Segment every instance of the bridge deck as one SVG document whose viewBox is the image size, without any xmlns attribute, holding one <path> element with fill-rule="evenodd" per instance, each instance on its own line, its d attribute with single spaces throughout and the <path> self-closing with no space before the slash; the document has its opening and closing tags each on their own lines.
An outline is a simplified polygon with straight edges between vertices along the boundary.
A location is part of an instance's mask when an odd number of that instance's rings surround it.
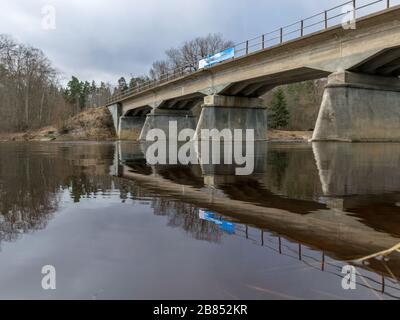
<svg viewBox="0 0 400 320">
<path fill-rule="evenodd" d="M 246 42 L 247 51 L 243 56 L 229 61 L 224 62 L 209 68 L 181 76 L 176 74 L 173 79 L 168 78 L 155 82 L 113 98 L 108 105 L 118 103 L 122 104 L 124 114 L 133 109 L 142 108 L 146 106 L 171 109 L 190 109 L 197 101 L 201 101 L 204 96 L 211 94 L 220 94 L 251 97 L 259 96 L 278 85 L 324 77 L 338 70 L 352 70 L 373 74 L 398 76 L 400 72 L 400 50 L 396 48 L 400 45 L 400 6 L 395 6 L 357 19 L 356 30 L 346 30 L 340 25 L 335 26 L 294 39 L 263 49 L 259 49 L 254 52 L 249 51 L 249 42 Z"/>
</svg>

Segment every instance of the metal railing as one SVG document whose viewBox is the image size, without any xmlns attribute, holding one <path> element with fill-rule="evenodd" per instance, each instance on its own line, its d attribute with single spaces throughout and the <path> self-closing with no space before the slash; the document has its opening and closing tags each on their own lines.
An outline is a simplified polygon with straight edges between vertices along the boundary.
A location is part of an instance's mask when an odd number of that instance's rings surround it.
<svg viewBox="0 0 400 320">
<path fill-rule="evenodd" d="M 392 7 L 394 0 L 351 0 L 337 6 L 291 24 L 234 45 L 235 51 L 235 56 L 232 60 L 282 44 L 292 40 L 299 39 L 310 34 L 340 25 L 342 22 L 334 24 L 340 19 L 353 13 L 355 19 Z M 128 97 L 150 89 L 156 87 L 161 84 L 201 71 L 197 69 L 197 66 L 190 65 L 186 65 L 175 69 L 169 70 L 157 79 L 138 84 L 134 87 L 120 93 L 112 95 L 106 104 L 109 105 L 120 101 Z M 379 7 L 373 10 L 372 6 L 384 3 L 384 8 Z M 352 10 L 344 12 L 343 9 L 347 6 L 351 6 Z M 362 12 L 363 9 L 372 9 L 372 11 L 366 10 L 366 12 Z"/>
<path fill-rule="evenodd" d="M 300 261 L 311 269 L 318 270 L 336 277 L 343 280 L 342 267 L 345 265 L 351 265 L 357 267 L 356 285 L 371 290 L 374 292 L 379 293 L 392 299 L 400 300 L 400 290 L 399 281 L 384 261 L 381 262 L 390 276 L 373 269 L 367 265 L 363 264 L 359 264 L 351 261 L 340 261 L 331 259 L 325 252 L 307 246 L 297 242 L 286 239 L 284 236 L 276 235 L 257 227 L 249 227 L 247 224 L 235 223 L 235 236 L 250 241 L 255 245 L 265 248 L 280 255 Z M 316 254 L 321 252 L 321 257 Z M 363 273 L 360 272 L 363 268 Z"/>
</svg>

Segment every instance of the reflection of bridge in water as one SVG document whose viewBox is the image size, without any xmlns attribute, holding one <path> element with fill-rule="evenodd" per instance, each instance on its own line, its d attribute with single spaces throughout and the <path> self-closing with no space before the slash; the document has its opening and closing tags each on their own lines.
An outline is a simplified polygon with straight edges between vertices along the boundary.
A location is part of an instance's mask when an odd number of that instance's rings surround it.
<svg viewBox="0 0 400 320">
<path fill-rule="evenodd" d="M 400 145 L 380 145 L 314 144 L 312 148 L 305 145 L 292 146 L 269 144 L 267 153 L 266 144 L 257 147 L 255 155 L 255 174 L 246 177 L 234 176 L 229 166 L 204 166 L 200 165 L 174 166 L 159 165 L 147 167 L 141 146 L 137 144 L 121 143 L 118 147 L 118 175 L 165 198 L 179 201 L 220 214 L 224 220 L 244 225 L 243 236 L 252 239 L 248 229 L 257 228 L 258 245 L 271 246 L 268 242 L 276 241 L 272 249 L 282 254 L 284 246 L 282 238 L 287 239 L 289 243 L 299 243 L 297 250 L 290 249 L 289 253 L 316 268 L 317 263 L 323 271 L 330 265 L 334 269 L 329 271 L 341 276 L 339 266 L 333 266 L 328 257 L 342 261 L 349 261 L 365 270 L 369 270 L 382 276 L 375 280 L 376 274 L 363 278 L 362 286 L 369 282 L 380 285 L 378 291 L 394 287 L 400 275 L 400 257 L 396 252 L 381 259 L 370 259 L 361 263 L 355 261 L 375 253 L 391 248 L 400 242 L 400 206 L 400 179 L 396 170 L 400 162 Z M 264 229 L 273 235 L 269 240 L 264 239 Z M 306 254 L 306 247 L 311 248 L 311 254 Z M 318 258 L 314 250 L 322 252 Z M 236 236 L 242 233 L 237 229 Z"/>
</svg>

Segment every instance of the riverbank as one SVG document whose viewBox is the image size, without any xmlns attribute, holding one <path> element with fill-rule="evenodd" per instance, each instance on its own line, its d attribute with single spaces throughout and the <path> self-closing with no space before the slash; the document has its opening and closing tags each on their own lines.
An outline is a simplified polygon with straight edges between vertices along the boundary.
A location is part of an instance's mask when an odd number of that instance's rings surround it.
<svg viewBox="0 0 400 320">
<path fill-rule="evenodd" d="M 288 141 L 297 142 L 307 142 L 312 139 L 313 132 L 311 131 L 296 131 L 274 130 L 269 130 L 268 133 L 268 137 L 270 141 L 274 141 L 284 142 Z"/>
<path fill-rule="evenodd" d="M 90 109 L 79 114 L 56 126 L 49 126 L 33 131 L 21 133 L 12 133 L 0 134 L 0 141 L 52 141 L 56 140 L 63 141 L 89 140 L 102 141 L 107 141 L 116 139 L 111 116 L 106 107 Z"/>
<path fill-rule="evenodd" d="M 11 141 L 66 141 L 112 141 L 118 139 L 112 134 L 99 132 L 99 135 L 90 134 L 80 131 L 76 131 L 72 133 L 67 133 L 65 134 L 59 133 L 55 127 L 47 127 L 34 132 L 24 133 L 0 134 L 0 142 Z M 312 132 L 308 131 L 291 131 L 273 130 L 268 133 L 269 141 L 276 142 L 308 142 L 312 136 Z"/>
<path fill-rule="evenodd" d="M 0 134 L 0 141 L 78 141 L 76 140 L 104 141 L 117 140 L 113 126 L 112 118 L 106 107 L 101 108 L 90 109 L 75 116 L 57 126 L 50 126 L 42 128 L 38 130 L 21 133 L 14 133 Z M 288 141 L 298 142 L 309 141 L 312 136 L 312 131 L 295 131 L 273 130 L 269 130 L 268 135 L 270 141 Z"/>
</svg>

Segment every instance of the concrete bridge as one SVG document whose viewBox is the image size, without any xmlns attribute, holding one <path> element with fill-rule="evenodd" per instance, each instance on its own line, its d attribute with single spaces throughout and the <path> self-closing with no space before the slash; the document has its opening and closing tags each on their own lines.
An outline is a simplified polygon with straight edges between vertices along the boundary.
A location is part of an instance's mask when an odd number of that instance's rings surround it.
<svg viewBox="0 0 400 320">
<path fill-rule="evenodd" d="M 173 73 L 164 75 L 160 80 L 132 90 L 114 98 L 109 102 L 108 107 L 113 116 L 116 129 L 121 139 L 144 140 L 149 130 L 155 128 L 167 129 L 169 121 L 178 121 L 178 130 L 183 128 L 202 129 L 255 129 L 255 140 L 267 140 L 267 116 L 266 107 L 260 97 L 276 86 L 303 81 L 328 77 L 328 80 L 313 137 L 313 141 L 400 141 L 400 6 L 390 6 L 390 1 L 378 1 L 385 9 L 357 18 L 355 29 L 346 29 L 340 24 L 329 27 L 330 18 L 328 10 L 323 13 L 322 30 L 305 35 L 306 20 L 300 20 L 299 38 L 291 39 L 285 42 L 285 28 L 279 28 L 278 33 L 279 43 L 268 47 L 268 43 L 264 34 L 255 44 L 246 40 L 243 55 L 211 67 L 186 74 Z M 192 111 L 201 109 L 198 118 Z M 358 14 L 360 8 L 356 8 L 354 15 Z M 252 52 L 251 47 L 257 47 L 256 51 Z"/>
</svg>

